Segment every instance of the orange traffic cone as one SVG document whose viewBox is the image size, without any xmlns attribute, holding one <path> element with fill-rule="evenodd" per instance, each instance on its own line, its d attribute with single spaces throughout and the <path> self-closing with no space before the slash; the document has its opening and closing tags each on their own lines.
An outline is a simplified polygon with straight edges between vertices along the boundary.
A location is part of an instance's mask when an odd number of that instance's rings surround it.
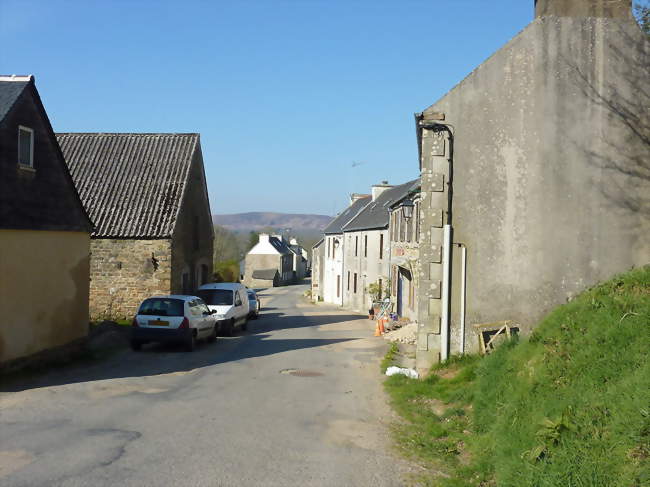
<svg viewBox="0 0 650 487">
<path fill-rule="evenodd" d="M 386 318 L 382 318 L 379 322 L 379 325 L 380 335 L 382 335 L 385 333 L 384 324 L 386 320 L 384 319 Z"/>
<path fill-rule="evenodd" d="M 380 328 L 381 320 L 377 320 L 376 323 L 376 327 L 374 337 L 382 336 L 382 333 Z"/>
</svg>

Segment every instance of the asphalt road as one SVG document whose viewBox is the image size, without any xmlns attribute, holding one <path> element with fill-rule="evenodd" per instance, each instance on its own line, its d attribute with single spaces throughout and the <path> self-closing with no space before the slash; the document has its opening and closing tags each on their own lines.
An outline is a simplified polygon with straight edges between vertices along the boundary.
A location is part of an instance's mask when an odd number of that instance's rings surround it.
<svg viewBox="0 0 650 487">
<path fill-rule="evenodd" d="M 307 286 L 289 286 L 260 292 L 263 310 L 259 320 L 249 322 L 249 330 L 211 344 L 201 343 L 194 353 L 183 352 L 180 348 L 149 345 L 138 353 L 126 349 L 100 362 L 51 371 L 26 383 L 4 387 L 0 395 L 0 486 L 389 486 L 401 485 L 402 465 L 391 455 L 386 424 L 390 421 L 377 365 L 386 347 L 382 339 L 372 337 L 372 326 L 365 318 L 343 311 L 309 304 L 301 296 Z"/>
</svg>

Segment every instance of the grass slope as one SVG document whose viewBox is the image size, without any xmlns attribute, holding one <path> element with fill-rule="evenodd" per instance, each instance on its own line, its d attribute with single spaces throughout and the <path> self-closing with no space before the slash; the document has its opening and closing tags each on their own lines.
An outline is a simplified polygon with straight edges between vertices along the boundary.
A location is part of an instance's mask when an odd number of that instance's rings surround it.
<svg viewBox="0 0 650 487">
<path fill-rule="evenodd" d="M 399 446 L 431 469 L 425 484 L 447 486 L 475 485 L 522 486 L 650 486 L 650 267 L 632 271 L 587 291 L 571 302 L 558 308 L 543 320 L 529 340 L 506 344 L 486 358 L 470 357 L 456 358 L 436 368 L 430 377 L 421 382 L 392 376 L 385 383 L 393 405 L 405 421 L 395 427 Z"/>
</svg>

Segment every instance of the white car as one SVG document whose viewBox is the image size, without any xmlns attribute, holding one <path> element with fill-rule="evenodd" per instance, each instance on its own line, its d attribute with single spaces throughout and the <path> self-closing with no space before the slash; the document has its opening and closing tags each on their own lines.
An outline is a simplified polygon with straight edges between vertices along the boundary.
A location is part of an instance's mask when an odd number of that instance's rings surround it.
<svg viewBox="0 0 650 487">
<path fill-rule="evenodd" d="M 200 286 L 196 294 L 208 305 L 208 307 L 213 311 L 218 322 L 219 332 L 226 336 L 231 336 L 233 331 L 237 326 L 241 326 L 242 330 L 246 330 L 250 310 L 248 297 L 245 286 L 239 283 L 213 283 Z"/>
<path fill-rule="evenodd" d="M 145 299 L 140 306 L 132 322 L 131 345 L 133 350 L 139 350 L 144 343 L 151 342 L 182 342 L 188 351 L 194 350 L 197 340 L 205 338 L 213 342 L 217 336 L 217 321 L 215 315 L 199 297 L 183 295 L 165 295 L 163 296 L 155 296 Z"/>
</svg>

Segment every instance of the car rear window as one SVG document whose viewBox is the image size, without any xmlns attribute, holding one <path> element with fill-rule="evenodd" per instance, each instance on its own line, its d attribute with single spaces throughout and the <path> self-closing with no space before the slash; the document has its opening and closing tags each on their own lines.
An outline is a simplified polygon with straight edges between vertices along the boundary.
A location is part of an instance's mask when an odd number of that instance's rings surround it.
<svg viewBox="0 0 650 487">
<path fill-rule="evenodd" d="M 170 298 L 150 298 L 145 300 L 140 307 L 138 314 L 142 315 L 177 316 L 184 316 L 184 301 L 182 300 Z"/>
<path fill-rule="evenodd" d="M 197 290 L 197 296 L 201 298 L 207 305 L 233 305 L 233 291 L 224 289 L 208 289 L 204 290 Z"/>
</svg>

